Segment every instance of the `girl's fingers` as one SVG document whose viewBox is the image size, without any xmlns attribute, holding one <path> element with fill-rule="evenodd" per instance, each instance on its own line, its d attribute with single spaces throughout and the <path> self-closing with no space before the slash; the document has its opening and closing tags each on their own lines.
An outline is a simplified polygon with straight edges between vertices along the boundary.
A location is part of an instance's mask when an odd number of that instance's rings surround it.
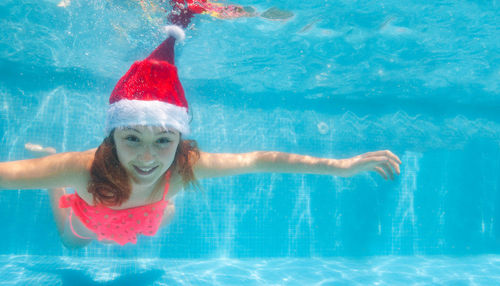
<svg viewBox="0 0 500 286">
<path fill-rule="evenodd" d="M 389 151 L 387 151 L 389 155 L 390 158 L 399 164 L 403 164 L 402 163 L 398 156 L 397 156 L 391 152 Z"/>
<path fill-rule="evenodd" d="M 384 178 L 394 180 L 394 172 L 391 166 L 392 166 L 389 159 L 388 161 L 387 158 L 384 158 L 381 157 L 377 158 L 372 158 L 377 162 L 376 165 L 375 169 L 383 170 L 385 175 Z"/>
<path fill-rule="evenodd" d="M 382 165 L 383 168 L 389 176 L 390 179 L 393 180 L 394 180 L 394 172 L 389 163 L 386 163 Z"/>
<path fill-rule="evenodd" d="M 380 167 L 375 167 L 375 171 L 380 174 L 383 178 L 387 180 L 388 178 L 384 170 Z"/>
<path fill-rule="evenodd" d="M 392 160 L 389 160 L 389 162 L 392 167 L 399 176 L 400 173 L 400 167 L 398 163 Z"/>
<path fill-rule="evenodd" d="M 387 150 L 383 151 L 379 151 L 366 153 L 363 159 L 365 162 L 369 161 L 373 162 L 373 164 L 377 165 L 384 164 L 388 164 L 384 167 L 391 175 L 391 180 L 394 176 L 394 172 L 399 175 L 400 173 L 400 166 L 401 162 L 399 158 L 391 152 Z"/>
<path fill-rule="evenodd" d="M 380 156 L 387 157 L 393 160 L 399 164 L 401 164 L 402 163 L 398 156 L 395 155 L 395 154 L 388 150 L 384 150 L 382 151 L 378 151 L 365 153 L 364 156 L 365 157 L 376 157 Z"/>
<path fill-rule="evenodd" d="M 360 156 L 361 157 L 357 164 L 364 165 L 363 170 L 374 170 L 386 179 L 394 180 L 396 175 L 400 175 L 400 166 L 401 162 L 398 157 L 391 152 L 387 150 L 383 151 L 379 151 L 366 153 Z"/>
</svg>

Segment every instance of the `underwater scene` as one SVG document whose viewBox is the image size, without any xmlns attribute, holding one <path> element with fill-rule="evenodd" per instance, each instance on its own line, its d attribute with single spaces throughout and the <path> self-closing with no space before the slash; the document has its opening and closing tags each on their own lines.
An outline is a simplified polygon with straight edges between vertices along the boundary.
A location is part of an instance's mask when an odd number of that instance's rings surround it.
<svg viewBox="0 0 500 286">
<path fill-rule="evenodd" d="M 277 151 L 323 158 L 343 159 L 378 150 L 389 150 L 401 159 L 401 172 L 391 181 L 374 172 L 363 172 L 350 177 L 288 172 L 260 172 L 199 180 L 199 187 L 180 192 L 170 201 L 176 204 L 173 220 L 153 236 L 138 236 L 137 244 L 114 245 L 94 241 L 80 249 L 64 247 L 54 219 L 47 189 L 0 189 L 0 218 L 3 223 L 0 241 L 0 285 L 235 285 L 248 285 L 500 285 L 500 53 L 500 4 L 496 1 L 357 1 L 353 0 L 273 1 L 240 0 L 236 2 L 189 0 L 182 5 L 200 5 L 184 28 L 185 38 L 175 43 L 175 66 L 189 105 L 190 138 L 205 153 L 243 153 L 257 151 Z M 176 1 L 154 0 L 3 0 L 0 4 L 0 163 L 35 158 L 25 147 L 27 143 L 53 147 L 58 152 L 81 152 L 98 147 L 106 136 L 107 103 L 116 84 L 134 62 L 146 58 L 166 38 L 164 27 L 171 24 Z"/>
</svg>

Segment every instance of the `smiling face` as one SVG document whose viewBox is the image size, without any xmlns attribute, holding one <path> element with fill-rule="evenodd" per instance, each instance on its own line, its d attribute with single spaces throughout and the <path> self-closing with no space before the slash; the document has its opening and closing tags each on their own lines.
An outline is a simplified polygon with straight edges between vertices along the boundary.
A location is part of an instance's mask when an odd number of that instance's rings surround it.
<svg viewBox="0 0 500 286">
<path fill-rule="evenodd" d="M 180 136 L 179 132 L 161 127 L 132 126 L 130 127 L 116 128 L 113 136 L 119 161 L 125 169 L 134 184 L 147 186 L 156 183 L 164 174 L 172 164 L 174 160 L 177 147 L 180 140 Z"/>
</svg>

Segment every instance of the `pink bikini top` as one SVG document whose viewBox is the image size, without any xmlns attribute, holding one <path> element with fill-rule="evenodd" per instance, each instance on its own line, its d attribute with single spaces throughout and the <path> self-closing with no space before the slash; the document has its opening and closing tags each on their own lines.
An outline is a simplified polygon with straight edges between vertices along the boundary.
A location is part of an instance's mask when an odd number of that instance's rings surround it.
<svg viewBox="0 0 500 286">
<path fill-rule="evenodd" d="M 137 244 L 137 234 L 141 234 L 149 236 L 155 235 L 159 228 L 161 223 L 164 211 L 168 203 L 164 198 L 168 192 L 170 179 L 170 172 L 166 173 L 166 182 L 162 200 L 151 204 L 124 209 L 116 210 L 111 209 L 102 205 L 90 205 L 80 197 L 77 193 L 65 195 L 60 198 L 59 205 L 60 208 L 66 208 L 71 207 L 73 211 L 80 219 L 85 226 L 97 234 L 98 240 L 108 239 L 114 241 L 121 245 L 128 243 Z"/>
</svg>

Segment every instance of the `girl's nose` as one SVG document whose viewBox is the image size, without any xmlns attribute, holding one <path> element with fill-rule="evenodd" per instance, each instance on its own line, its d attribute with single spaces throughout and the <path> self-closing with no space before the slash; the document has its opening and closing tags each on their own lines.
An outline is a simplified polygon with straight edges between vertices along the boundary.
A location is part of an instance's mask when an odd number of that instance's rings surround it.
<svg viewBox="0 0 500 286">
<path fill-rule="evenodd" d="M 154 157 L 149 147 L 145 147 L 142 153 L 139 158 L 142 163 L 144 163 L 144 165 L 148 165 L 148 163 L 153 163 L 154 159 Z"/>
</svg>

